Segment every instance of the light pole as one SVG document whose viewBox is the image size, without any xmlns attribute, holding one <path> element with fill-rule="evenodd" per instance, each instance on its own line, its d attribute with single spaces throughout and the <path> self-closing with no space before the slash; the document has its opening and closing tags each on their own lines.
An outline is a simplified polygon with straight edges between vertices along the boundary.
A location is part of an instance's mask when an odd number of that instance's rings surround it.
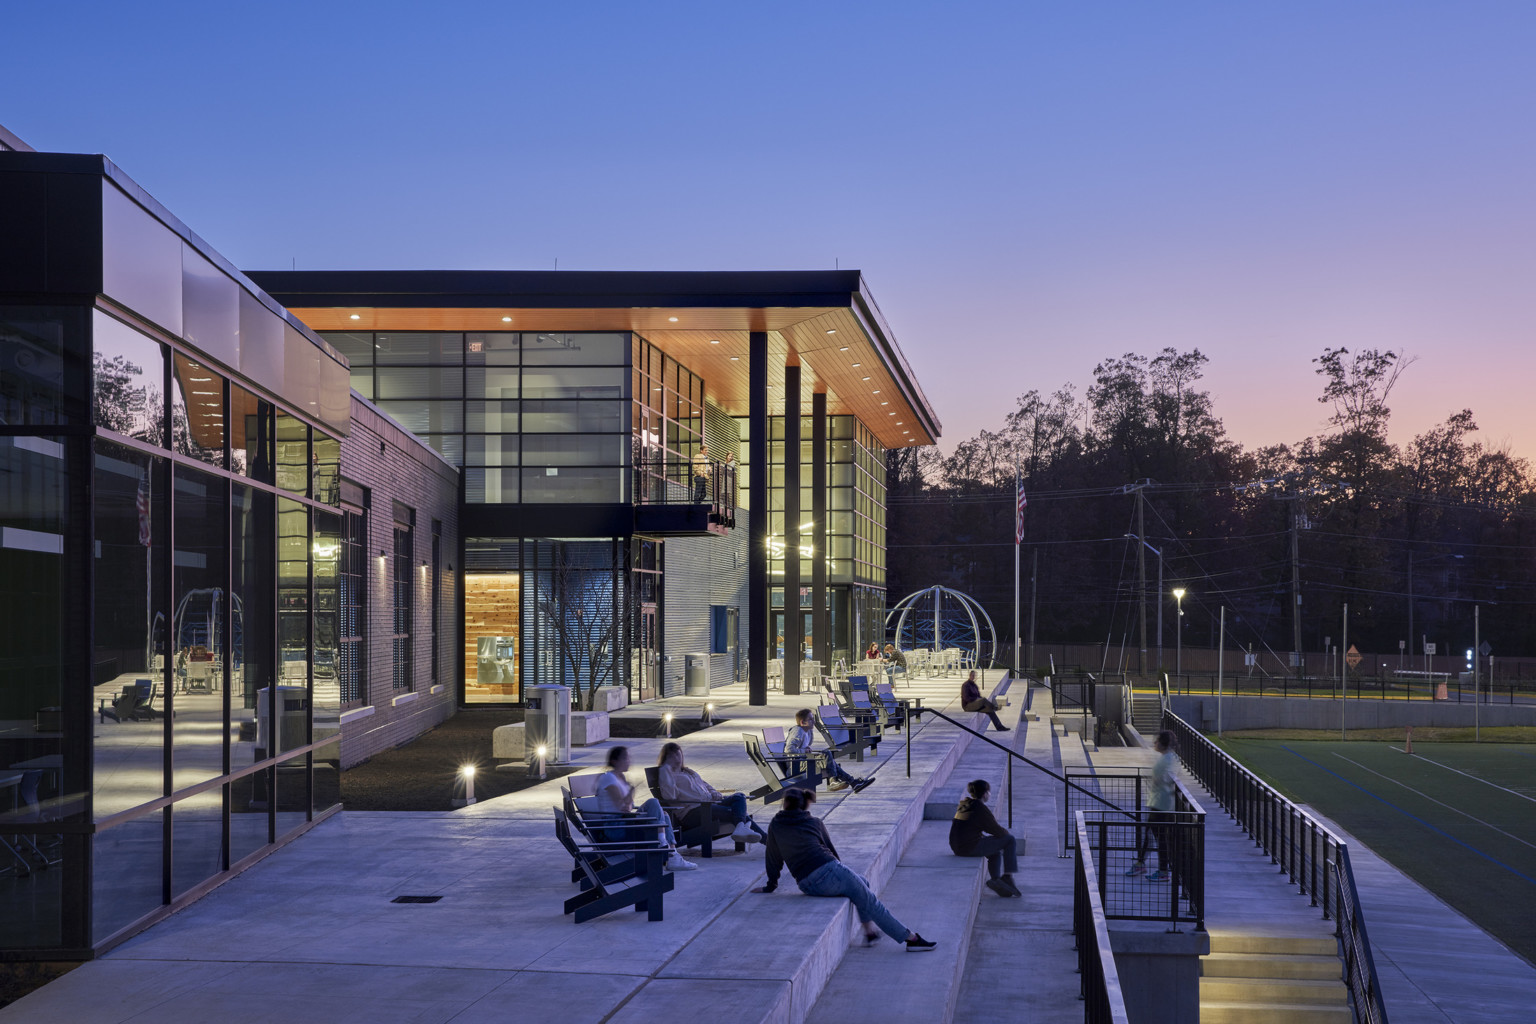
<svg viewBox="0 0 1536 1024">
<path fill-rule="evenodd" d="M 1182 599 L 1186 592 L 1185 588 L 1173 588 L 1172 593 L 1176 600 L 1177 604 L 1176 631 L 1176 675 L 1182 676 Z"/>
<path fill-rule="evenodd" d="M 1163 589 L 1163 556 L 1159 550 L 1134 533 L 1126 533 L 1125 538 L 1135 539 L 1154 553 L 1158 559 L 1158 581 L 1157 590 L 1159 597 L 1157 609 L 1157 635 L 1159 656 L 1158 661 L 1160 669 L 1163 664 L 1164 651 L 1161 596 Z M 1145 658 L 1145 649 L 1141 653 Z"/>
</svg>

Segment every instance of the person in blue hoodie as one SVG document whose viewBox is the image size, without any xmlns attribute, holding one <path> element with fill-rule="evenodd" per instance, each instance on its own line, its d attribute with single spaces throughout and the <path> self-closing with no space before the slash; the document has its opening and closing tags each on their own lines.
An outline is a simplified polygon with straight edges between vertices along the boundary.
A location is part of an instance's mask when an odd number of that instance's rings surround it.
<svg viewBox="0 0 1536 1024">
<path fill-rule="evenodd" d="M 767 884 L 753 889 L 754 893 L 771 893 L 776 890 L 782 869 L 787 866 L 801 891 L 810 896 L 848 898 L 853 904 L 864 929 L 864 944 L 867 948 L 878 942 L 882 931 L 910 951 L 919 952 L 931 950 L 937 945 L 905 927 L 872 892 L 867 880 L 842 864 L 824 823 L 808 810 L 816 799 L 814 791 L 791 788 L 784 793 L 783 808 L 770 822 L 766 847 Z"/>
</svg>

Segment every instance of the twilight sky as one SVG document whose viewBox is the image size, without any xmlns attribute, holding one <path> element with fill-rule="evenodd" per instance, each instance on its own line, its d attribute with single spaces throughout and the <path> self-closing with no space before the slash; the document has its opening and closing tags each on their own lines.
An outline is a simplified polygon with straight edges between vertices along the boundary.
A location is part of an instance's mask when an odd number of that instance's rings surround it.
<svg viewBox="0 0 1536 1024">
<path fill-rule="evenodd" d="M 1393 396 L 1396 441 L 1471 406 L 1485 440 L 1536 458 L 1536 206 L 1536 4 L 1513 2 L 1338 2 L 773 3 L 269 2 L 258 5 L 147 2 L 11 3 L 0 121 L 38 149 L 105 153 L 238 266 L 253 269 L 428 268 L 585 269 L 862 268 L 944 426 L 944 447 L 1000 422 L 1025 390 L 1088 382 L 1095 362 L 1122 352 L 1197 347 L 1211 357 L 1207 381 L 1231 435 L 1248 446 L 1301 439 L 1324 425 L 1311 359 L 1327 346 L 1390 347 L 1419 357 Z"/>
</svg>

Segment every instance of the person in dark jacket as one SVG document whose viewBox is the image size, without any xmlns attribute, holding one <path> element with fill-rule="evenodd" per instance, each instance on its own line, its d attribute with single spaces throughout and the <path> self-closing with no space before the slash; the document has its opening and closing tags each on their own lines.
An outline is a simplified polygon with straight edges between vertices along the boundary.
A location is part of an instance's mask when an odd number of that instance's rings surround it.
<svg viewBox="0 0 1536 1024">
<path fill-rule="evenodd" d="M 991 786 L 985 779 L 976 779 L 967 784 L 967 796 L 960 800 L 951 825 L 949 841 L 953 853 L 963 857 L 986 857 L 989 877 L 986 885 L 1001 897 L 1021 897 L 1022 893 L 1014 882 L 1013 875 L 1017 870 L 1017 839 L 999 824 L 987 805 Z"/>
<path fill-rule="evenodd" d="M 782 869 L 787 866 L 801 891 L 809 896 L 846 897 L 853 903 L 864 930 L 864 946 L 870 946 L 878 942 L 881 930 L 905 946 L 908 951 L 929 951 L 937 945 L 903 926 L 871 891 L 867 880 L 842 864 L 823 822 L 810 813 L 809 807 L 816 801 L 814 791 L 791 788 L 784 793 L 783 808 L 770 822 L 766 847 L 767 884 L 752 890 L 757 893 L 771 893 L 776 890 Z"/>
<path fill-rule="evenodd" d="M 999 705 L 982 696 L 976 681 L 977 672 L 972 669 L 967 679 L 962 685 L 960 700 L 964 711 L 971 712 L 986 712 L 996 731 L 1008 731 L 996 714 Z"/>
</svg>

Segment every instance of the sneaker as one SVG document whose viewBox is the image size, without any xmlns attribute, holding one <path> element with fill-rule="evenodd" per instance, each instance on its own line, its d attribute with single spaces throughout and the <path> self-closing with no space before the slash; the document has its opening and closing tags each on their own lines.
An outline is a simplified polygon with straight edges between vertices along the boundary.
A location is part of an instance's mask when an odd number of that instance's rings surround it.
<svg viewBox="0 0 1536 1024">
<path fill-rule="evenodd" d="M 874 783 L 875 779 L 872 775 L 856 781 L 852 784 L 854 793 L 862 791 Z"/>
<path fill-rule="evenodd" d="M 993 731 L 999 732 L 1003 732 L 1010 731 L 1010 727 L 1002 726 Z"/>
<path fill-rule="evenodd" d="M 665 865 L 665 869 L 672 872 L 689 871 L 697 869 L 698 865 L 685 859 L 680 855 L 675 852 L 668 860 Z"/>
<path fill-rule="evenodd" d="M 1134 877 L 1146 874 L 1147 869 L 1142 862 L 1138 861 L 1123 873 L 1127 877 Z"/>
<path fill-rule="evenodd" d="M 862 944 L 863 948 L 870 948 L 876 945 L 880 942 L 882 935 L 878 932 L 870 934 L 864 934 L 862 937 Z"/>
<path fill-rule="evenodd" d="M 849 783 L 840 779 L 833 779 L 828 784 L 828 790 L 832 792 L 840 791 L 849 787 Z"/>
<path fill-rule="evenodd" d="M 933 950 L 936 946 L 936 942 L 925 940 L 918 934 L 914 932 L 914 937 L 907 940 L 905 944 L 907 951 L 920 952 Z"/>
<path fill-rule="evenodd" d="M 1009 891 L 1008 896 L 1015 898 L 1022 898 L 1022 892 L 1018 887 L 1011 875 L 1004 875 L 998 880 L 1008 887 Z"/>
<path fill-rule="evenodd" d="M 1003 882 L 999 879 L 992 879 L 988 878 L 985 883 L 986 887 L 1001 897 L 1008 898 L 1014 895 L 1013 891 Z"/>
<path fill-rule="evenodd" d="M 760 841 L 760 837 L 757 832 L 753 831 L 748 823 L 742 822 L 737 825 L 731 835 L 731 839 L 738 842 L 749 843 L 755 843 Z"/>
<path fill-rule="evenodd" d="M 1159 869 L 1146 873 L 1145 880 L 1149 882 L 1165 882 L 1169 880 L 1169 872 Z"/>
</svg>

